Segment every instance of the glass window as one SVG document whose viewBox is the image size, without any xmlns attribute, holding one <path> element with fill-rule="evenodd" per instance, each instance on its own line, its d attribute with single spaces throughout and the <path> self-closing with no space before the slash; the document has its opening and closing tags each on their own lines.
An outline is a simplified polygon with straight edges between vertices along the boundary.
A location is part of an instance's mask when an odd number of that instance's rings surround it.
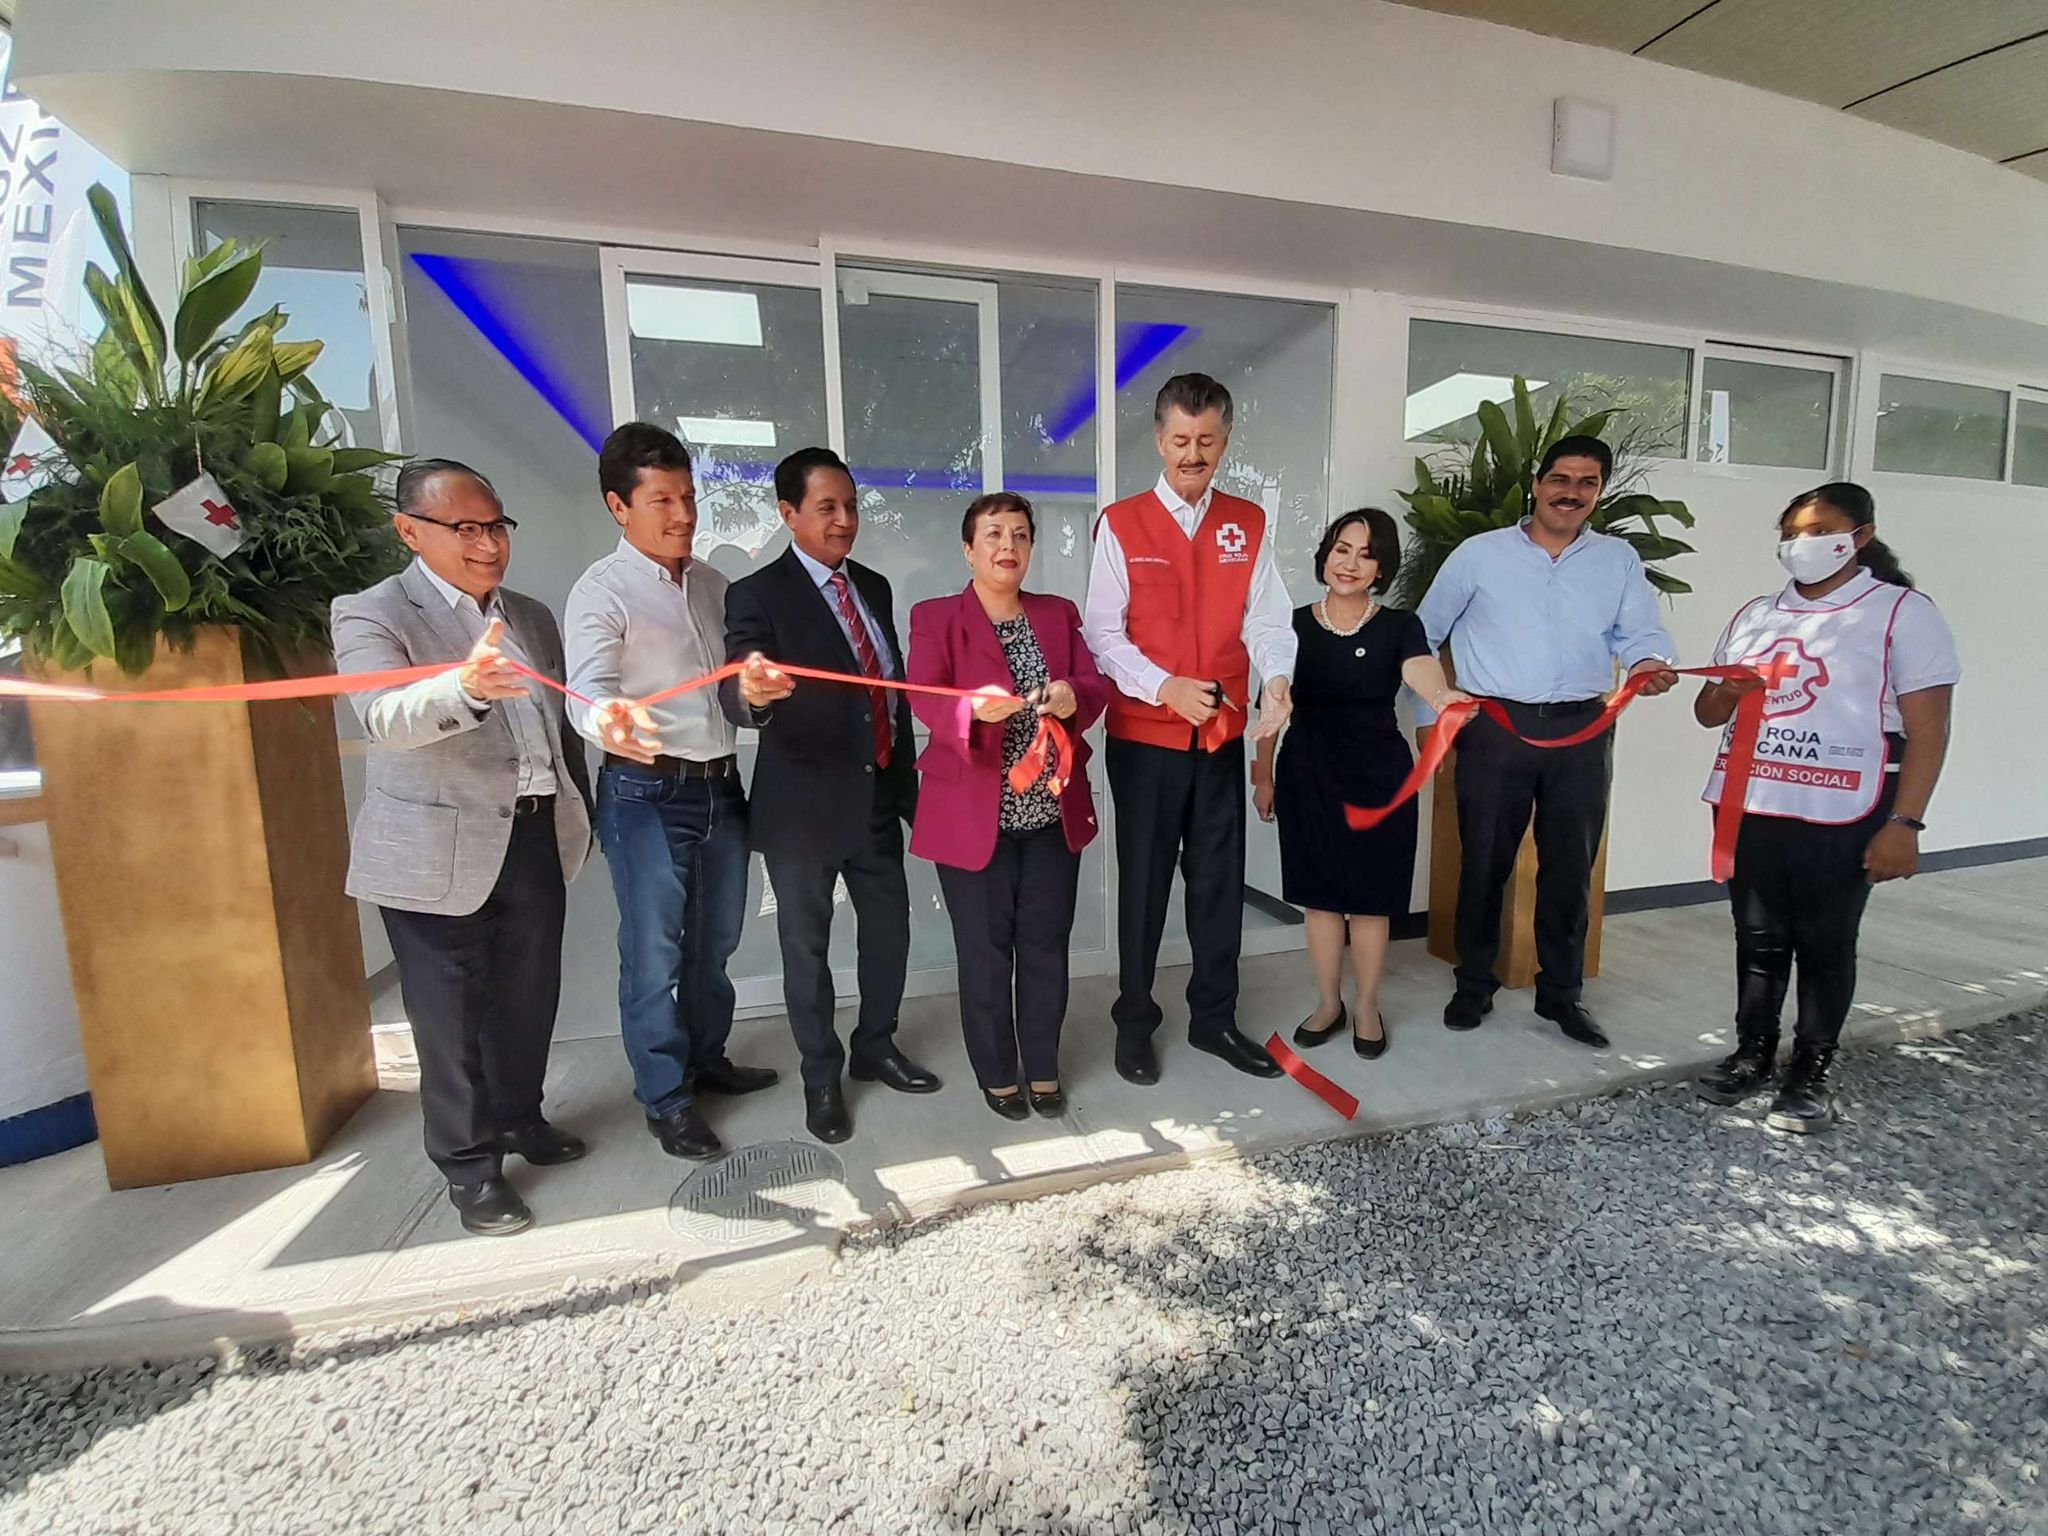
<svg viewBox="0 0 2048 1536">
<path fill-rule="evenodd" d="M 1471 444 L 1480 432 L 1476 411 L 1482 402 L 1510 402 L 1514 377 L 1525 379 L 1539 415 L 1546 419 L 1561 391 L 1568 399 L 1574 420 L 1610 408 L 1628 412 L 1608 428 L 1607 441 L 1639 455 L 1673 458 L 1683 456 L 1692 357 L 1688 348 L 1538 331 L 1419 319 L 1410 325 L 1404 437 L 1410 442 Z"/>
<path fill-rule="evenodd" d="M 356 210 L 249 202 L 200 200 L 194 204 L 195 232 L 202 252 L 230 237 L 245 245 L 264 243 L 264 268 L 252 295 L 230 323 L 230 330 L 277 305 L 291 316 L 284 338 L 322 341 L 324 350 L 309 371 L 310 380 L 344 417 L 349 442 L 362 447 L 383 447 L 373 331 L 369 307 L 360 216 Z"/>
<path fill-rule="evenodd" d="M 1826 470 L 1832 461 L 1832 406 L 1837 370 L 1710 355 L 1704 360 L 1696 455 L 1701 462 Z"/>
<path fill-rule="evenodd" d="M 1263 505 L 1277 565 L 1297 604 L 1314 597 L 1313 552 L 1330 517 L 1335 310 L 1327 304 L 1194 291 L 1121 287 L 1117 291 L 1117 492 L 1124 497 L 1151 487 L 1161 473 L 1152 411 L 1158 388 L 1171 375 L 1191 371 L 1207 372 L 1231 389 L 1235 418 L 1229 448 L 1214 479 L 1219 489 Z M 1298 920 L 1279 902 L 1278 846 L 1271 827 L 1257 820 L 1247 801 L 1247 931 Z M 1171 942 L 1186 940 L 1178 874 L 1165 934 Z"/>
<path fill-rule="evenodd" d="M 2021 395 L 2014 404 L 2016 410 L 2013 479 L 2018 483 L 2036 486 L 2048 486 L 2048 398 Z"/>
<path fill-rule="evenodd" d="M 1992 480 L 2003 479 L 2009 395 L 2004 390 L 1886 373 L 1881 379 L 1874 463 L 1878 470 Z"/>
</svg>

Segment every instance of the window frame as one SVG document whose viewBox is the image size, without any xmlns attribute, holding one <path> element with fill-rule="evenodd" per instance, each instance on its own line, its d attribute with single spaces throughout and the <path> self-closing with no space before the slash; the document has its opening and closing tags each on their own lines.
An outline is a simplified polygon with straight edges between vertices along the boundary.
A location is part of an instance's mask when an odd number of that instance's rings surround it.
<svg viewBox="0 0 2048 1536">
<path fill-rule="evenodd" d="M 1859 402 L 1859 423 L 1868 433 L 1856 462 L 1872 477 L 1976 491 L 2002 487 L 2028 492 L 2044 489 L 2012 480 L 2017 416 L 2016 404 L 2021 388 L 2013 376 L 1906 357 L 1895 354 L 1870 352 L 1862 356 L 1866 398 Z M 1927 382 L 1988 389 L 2006 396 L 2005 424 L 2000 475 L 1993 479 L 1881 468 L 1876 463 L 1876 437 L 1882 381 L 1888 374 Z"/>
<path fill-rule="evenodd" d="M 1699 445 L 1696 440 L 1688 463 L 1692 470 L 1718 477 L 1746 479 L 1759 474 L 1820 474 L 1832 477 L 1841 473 L 1849 458 L 1855 357 L 1839 353 L 1726 341 L 1708 337 L 1695 352 L 1692 412 L 1695 440 L 1700 403 L 1705 399 L 1704 376 L 1708 360 L 1742 361 L 1830 374 L 1831 379 L 1825 463 L 1819 470 L 1733 461 L 1718 464 L 1698 458 Z"/>
<path fill-rule="evenodd" d="M 2018 480 L 2016 473 L 2016 459 L 2018 443 L 2019 411 L 2022 404 L 2033 404 L 2048 408 L 2048 387 L 2020 383 L 2013 387 L 2008 411 L 2009 425 L 2007 463 L 2008 483 L 2021 490 L 2048 490 L 2048 482 L 2034 482 Z"/>
</svg>

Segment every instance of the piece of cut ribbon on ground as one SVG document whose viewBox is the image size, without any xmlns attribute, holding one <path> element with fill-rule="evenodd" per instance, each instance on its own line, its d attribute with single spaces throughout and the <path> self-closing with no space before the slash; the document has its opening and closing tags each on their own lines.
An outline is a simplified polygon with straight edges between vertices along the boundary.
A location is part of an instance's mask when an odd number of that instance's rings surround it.
<svg viewBox="0 0 2048 1536">
<path fill-rule="evenodd" d="M 1347 1121 L 1354 1118 L 1359 1108 L 1359 1099 L 1313 1068 L 1275 1032 L 1264 1045 L 1268 1055 L 1293 1080 L 1322 1100 Z"/>
<path fill-rule="evenodd" d="M 1608 730 L 1656 673 L 1631 675 L 1594 720 L 1578 731 L 1554 739 L 1533 739 L 1516 732 L 1505 707 L 1495 699 L 1472 699 L 1453 704 L 1441 712 L 1434 732 L 1408 775 L 1389 802 L 1375 807 L 1344 806 L 1347 825 L 1354 830 L 1370 830 L 1416 796 L 1442 766 L 1460 732 L 1482 711 L 1505 731 L 1532 748 L 1555 749 L 1581 745 Z M 1725 884 L 1732 875 L 1735 845 L 1753 767 L 1767 691 L 1758 690 L 1744 696 L 1738 703 L 1728 750 L 1721 803 L 1716 809 L 1711 857 L 1713 879 Z M 1744 664 L 1671 669 L 1679 674 L 1717 681 L 1760 674 Z"/>
</svg>

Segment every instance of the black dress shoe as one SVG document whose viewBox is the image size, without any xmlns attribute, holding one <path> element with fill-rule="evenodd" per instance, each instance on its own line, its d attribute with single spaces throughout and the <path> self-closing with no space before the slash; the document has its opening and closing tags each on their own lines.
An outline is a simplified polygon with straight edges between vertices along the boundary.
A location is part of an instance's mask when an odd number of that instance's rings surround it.
<svg viewBox="0 0 2048 1536">
<path fill-rule="evenodd" d="M 544 1121 L 536 1121 L 529 1124 L 502 1130 L 498 1138 L 501 1154 L 519 1155 L 529 1164 L 537 1166 L 559 1165 L 577 1160 L 586 1155 L 588 1147 L 580 1138 Z"/>
<path fill-rule="evenodd" d="M 813 1136 L 824 1143 L 840 1143 L 848 1139 L 852 1132 L 852 1123 L 845 1102 L 842 1088 L 836 1083 L 827 1087 L 805 1089 L 806 1127 Z"/>
<path fill-rule="evenodd" d="M 1730 1106 L 1739 1103 L 1768 1084 L 1774 1072 L 1779 1037 L 1775 1034 L 1740 1036 L 1735 1051 L 1702 1073 L 1695 1083 L 1697 1094 L 1713 1103 Z"/>
<path fill-rule="evenodd" d="M 1066 1109 L 1066 1101 L 1063 1089 L 1057 1088 L 1044 1092 L 1034 1089 L 1029 1090 L 1030 1108 L 1039 1115 L 1048 1118 L 1057 1118 L 1063 1115 Z"/>
<path fill-rule="evenodd" d="M 1331 1021 L 1320 1028 L 1311 1028 L 1312 1015 L 1298 1026 L 1292 1035 L 1294 1044 L 1305 1048 L 1319 1045 L 1326 1042 L 1349 1024 L 1348 1010 L 1340 998 L 1339 1010 Z"/>
<path fill-rule="evenodd" d="M 1149 1037 L 1129 1037 L 1118 1035 L 1114 1056 L 1115 1069 L 1122 1078 L 1136 1085 L 1146 1086 L 1158 1084 L 1160 1077 L 1157 1055 Z"/>
<path fill-rule="evenodd" d="M 668 1155 L 696 1161 L 704 1161 L 717 1156 L 724 1150 L 722 1144 L 694 1106 L 687 1106 L 658 1117 L 649 1116 L 646 1123 L 650 1134 L 654 1135 Z"/>
<path fill-rule="evenodd" d="M 1468 1031 L 1480 1027 L 1483 1017 L 1492 1011 L 1493 1001 L 1491 994 L 1458 990 L 1447 1004 L 1442 1018 L 1446 1028 L 1457 1031 Z"/>
<path fill-rule="evenodd" d="M 1007 1094 L 997 1094 L 985 1089 L 981 1092 L 988 1107 L 1006 1120 L 1021 1121 L 1028 1119 L 1032 1108 L 1022 1090 L 1014 1090 Z"/>
<path fill-rule="evenodd" d="M 507 1181 L 500 1177 L 467 1184 L 450 1183 L 448 1187 L 448 1198 L 458 1211 L 462 1225 L 470 1233 L 480 1235 L 508 1235 L 532 1226 L 532 1214 L 517 1192 Z"/>
<path fill-rule="evenodd" d="M 738 1065 L 721 1056 L 716 1060 L 696 1069 L 692 1075 L 693 1091 L 735 1096 L 761 1091 L 773 1086 L 779 1079 L 779 1073 L 773 1069 Z"/>
<path fill-rule="evenodd" d="M 1773 1129 L 1800 1134 L 1810 1134 L 1826 1130 L 1835 1123 L 1836 1113 L 1827 1080 L 1835 1054 L 1833 1049 L 1816 1049 L 1796 1043 L 1777 1093 L 1767 1111 L 1766 1124 Z"/>
<path fill-rule="evenodd" d="M 1274 1078 L 1282 1075 L 1282 1070 L 1263 1048 L 1255 1045 L 1232 1027 L 1218 1033 L 1199 1037 L 1190 1035 L 1190 1045 L 1225 1062 L 1241 1072 L 1260 1078 Z"/>
<path fill-rule="evenodd" d="M 1538 999 L 1534 1009 L 1538 1016 L 1556 1023 L 1567 1038 L 1594 1048 L 1606 1049 L 1610 1042 L 1587 1009 L 1578 1001 L 1548 1001 Z"/>
<path fill-rule="evenodd" d="M 1383 1055 L 1387 1048 L 1387 1037 L 1383 1013 L 1377 1016 L 1379 1035 L 1375 1038 L 1369 1039 L 1354 1032 L 1352 1038 L 1354 1053 L 1361 1058 L 1376 1059 Z"/>
<path fill-rule="evenodd" d="M 849 1075 L 857 1081 L 877 1081 L 899 1092 L 922 1094 L 936 1092 L 942 1086 L 939 1078 L 898 1051 L 892 1050 L 887 1054 L 865 1062 L 856 1061 L 849 1066 Z"/>
</svg>

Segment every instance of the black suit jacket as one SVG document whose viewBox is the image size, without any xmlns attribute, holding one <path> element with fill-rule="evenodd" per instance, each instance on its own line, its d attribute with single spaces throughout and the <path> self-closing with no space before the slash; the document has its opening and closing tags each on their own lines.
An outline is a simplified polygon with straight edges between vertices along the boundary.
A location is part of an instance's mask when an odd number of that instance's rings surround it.
<svg viewBox="0 0 2048 1536">
<path fill-rule="evenodd" d="M 916 799 L 912 716 L 905 693 L 892 690 L 887 694 L 896 724 L 890 766 L 876 770 L 868 691 L 858 686 L 799 678 L 791 696 L 758 713 L 745 704 L 734 678 L 720 684 L 721 705 L 736 724 L 760 727 L 760 742 L 750 794 L 751 846 L 763 853 L 838 863 L 867 847 L 876 810 L 910 820 Z M 731 584 L 726 595 L 725 618 L 728 660 L 740 660 L 757 650 L 773 661 L 858 674 L 861 669 L 828 600 L 791 549 L 762 569 Z M 904 654 L 893 619 L 892 591 L 884 576 L 849 559 L 844 565 L 850 580 L 887 637 L 894 664 L 889 675 L 901 679 Z"/>
</svg>

